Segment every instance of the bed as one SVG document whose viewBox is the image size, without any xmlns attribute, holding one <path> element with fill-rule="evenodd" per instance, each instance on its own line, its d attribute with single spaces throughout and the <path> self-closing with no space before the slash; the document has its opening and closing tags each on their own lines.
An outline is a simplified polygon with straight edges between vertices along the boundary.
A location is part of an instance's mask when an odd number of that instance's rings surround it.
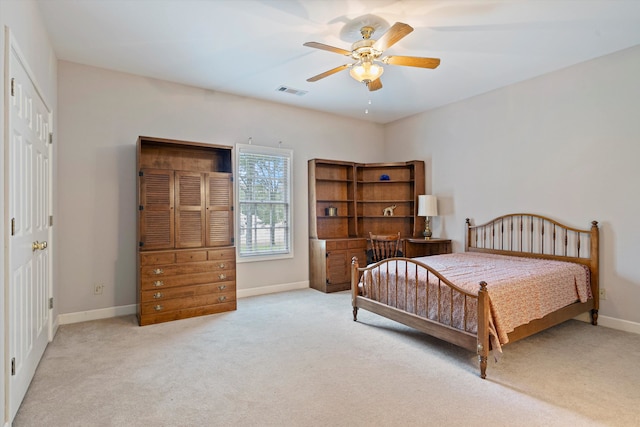
<svg viewBox="0 0 640 427">
<path fill-rule="evenodd" d="M 466 219 L 465 252 L 418 258 L 390 258 L 361 268 L 356 257 L 352 259 L 351 279 L 353 318 L 355 322 L 360 308 L 401 323 L 443 340 L 477 353 L 481 378 L 485 378 L 489 352 L 501 352 L 503 346 L 573 318 L 583 313 L 589 313 L 592 325 L 596 325 L 598 316 L 599 232 L 597 221 L 593 221 L 589 229 L 573 228 L 546 217 L 534 214 L 519 213 L 504 215 L 480 225 L 472 225 L 470 220 Z"/>
</svg>

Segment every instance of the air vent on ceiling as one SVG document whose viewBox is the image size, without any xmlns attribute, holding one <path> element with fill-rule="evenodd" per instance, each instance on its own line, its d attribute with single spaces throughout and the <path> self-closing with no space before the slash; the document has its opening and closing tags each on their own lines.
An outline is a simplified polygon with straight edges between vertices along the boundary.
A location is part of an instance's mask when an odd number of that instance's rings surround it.
<svg viewBox="0 0 640 427">
<path fill-rule="evenodd" d="M 280 92 L 282 92 L 295 95 L 302 96 L 308 93 L 308 91 L 305 91 L 292 88 L 284 86 L 279 86 L 276 90 Z"/>
</svg>

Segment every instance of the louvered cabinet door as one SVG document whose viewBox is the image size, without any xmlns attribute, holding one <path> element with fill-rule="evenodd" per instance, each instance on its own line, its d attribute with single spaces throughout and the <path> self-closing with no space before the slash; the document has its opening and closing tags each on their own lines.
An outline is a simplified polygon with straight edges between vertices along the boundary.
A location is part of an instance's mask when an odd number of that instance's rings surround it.
<svg viewBox="0 0 640 427">
<path fill-rule="evenodd" d="M 140 248 L 146 250 L 155 249 L 169 249 L 174 247 L 174 172 L 166 170 L 142 169 L 140 179 L 140 204 L 139 208 L 140 220 Z"/>
<path fill-rule="evenodd" d="M 204 246 L 205 199 L 205 188 L 203 184 L 203 174 L 195 172 L 175 171 L 176 211 L 176 240 L 175 244 L 176 248 L 187 248 L 200 247 Z"/>
<path fill-rule="evenodd" d="M 206 246 L 228 246 L 233 245 L 233 197 L 232 174 L 228 173 L 222 173 L 213 172 L 205 174 L 206 180 Z"/>
</svg>

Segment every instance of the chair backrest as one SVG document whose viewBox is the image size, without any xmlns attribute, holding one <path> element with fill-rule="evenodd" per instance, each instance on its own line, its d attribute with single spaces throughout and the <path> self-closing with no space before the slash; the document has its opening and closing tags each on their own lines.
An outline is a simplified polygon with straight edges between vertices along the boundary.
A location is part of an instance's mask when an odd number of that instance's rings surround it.
<svg viewBox="0 0 640 427">
<path fill-rule="evenodd" d="M 396 257 L 398 256 L 400 249 L 400 233 L 388 235 L 375 235 L 369 232 L 371 249 L 373 254 L 373 262 L 377 262 L 387 258 Z"/>
</svg>

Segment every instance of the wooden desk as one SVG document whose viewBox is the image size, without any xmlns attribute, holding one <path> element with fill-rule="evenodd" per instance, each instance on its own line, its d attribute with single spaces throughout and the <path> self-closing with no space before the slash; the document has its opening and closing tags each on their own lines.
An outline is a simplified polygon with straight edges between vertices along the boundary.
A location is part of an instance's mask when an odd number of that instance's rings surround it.
<svg viewBox="0 0 640 427">
<path fill-rule="evenodd" d="M 419 238 L 404 238 L 404 256 L 410 258 L 451 253 L 451 239 L 439 239 L 433 238 L 429 239 Z"/>
</svg>

